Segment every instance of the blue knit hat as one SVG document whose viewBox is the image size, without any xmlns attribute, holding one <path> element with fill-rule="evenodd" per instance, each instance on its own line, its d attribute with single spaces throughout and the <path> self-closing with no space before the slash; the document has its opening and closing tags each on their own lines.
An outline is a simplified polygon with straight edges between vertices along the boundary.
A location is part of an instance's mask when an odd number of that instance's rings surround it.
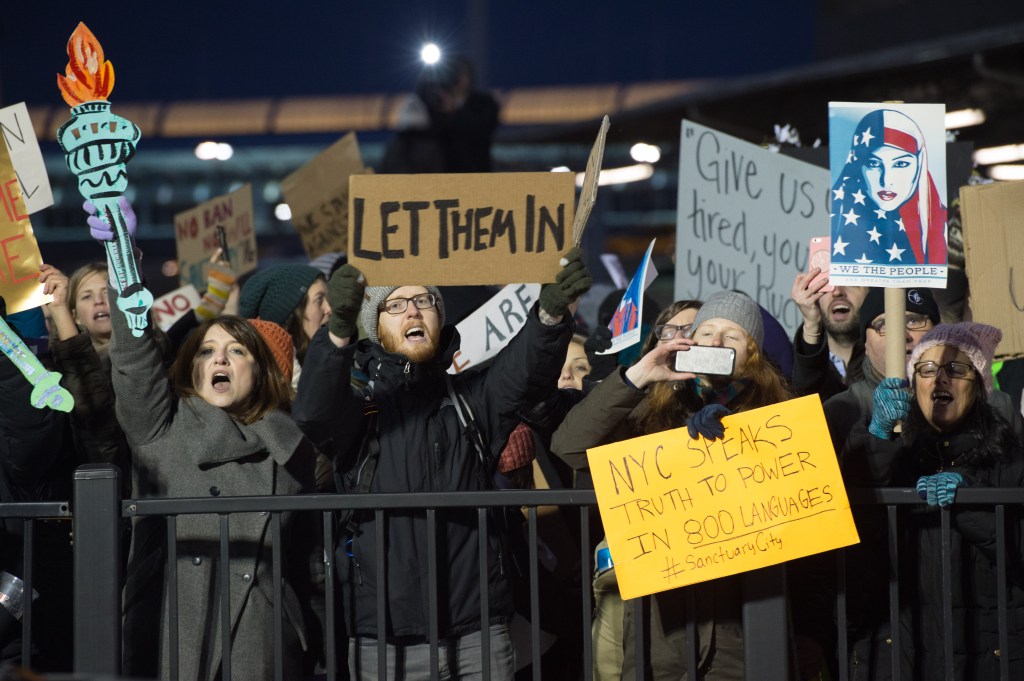
<svg viewBox="0 0 1024 681">
<path fill-rule="evenodd" d="M 323 278 L 321 271 L 308 265 L 288 264 L 279 264 L 260 271 L 247 280 L 241 290 L 239 304 L 239 315 L 246 318 L 257 318 L 273 322 L 283 327 L 292 311 L 301 303 L 309 288 L 318 278 Z"/>
</svg>

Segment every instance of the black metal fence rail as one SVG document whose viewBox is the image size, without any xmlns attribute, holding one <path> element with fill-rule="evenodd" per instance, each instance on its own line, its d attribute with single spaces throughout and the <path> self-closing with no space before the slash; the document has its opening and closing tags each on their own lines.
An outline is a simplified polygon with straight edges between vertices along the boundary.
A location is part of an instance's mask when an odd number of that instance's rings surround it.
<svg viewBox="0 0 1024 681">
<path fill-rule="evenodd" d="M 34 502 L 0 503 L 0 520 L 20 520 L 22 524 L 23 575 L 14 575 L 23 579 L 24 598 L 22 604 L 22 613 L 21 622 L 23 631 L 21 656 L 24 666 L 30 666 L 32 659 L 32 640 L 31 635 L 33 620 L 33 584 L 35 545 L 35 532 L 37 520 L 71 517 L 70 504 L 66 501 L 56 501 L 52 502 Z M 0 552 L 5 549 L 0 545 Z"/>
<path fill-rule="evenodd" d="M 162 516 L 167 517 L 168 565 L 177 565 L 177 517 L 197 514 L 218 515 L 221 593 L 227 593 L 230 516 L 239 512 L 270 514 L 274 586 L 274 679 L 283 679 L 281 588 L 281 512 L 302 511 L 322 513 L 325 573 L 325 626 L 326 678 L 338 679 L 334 572 L 335 512 L 350 508 L 374 513 L 380 529 L 388 511 L 424 509 L 428 527 L 430 640 L 438 641 L 438 510 L 475 508 L 481 539 L 478 549 L 482 623 L 489 621 L 487 583 L 487 530 L 491 519 L 488 509 L 499 507 L 525 507 L 529 569 L 530 655 L 534 680 L 542 678 L 537 507 L 558 505 L 569 518 L 578 513 L 582 637 L 581 664 L 583 679 L 592 679 L 591 590 L 593 571 L 589 509 L 597 503 L 593 491 L 557 490 L 371 495 L 326 495 L 120 500 L 116 469 L 91 465 L 76 472 L 74 498 L 74 664 L 76 673 L 119 674 L 121 659 L 121 517 Z M 779 565 L 743 574 L 745 599 L 743 609 L 745 664 L 748 679 L 789 679 L 794 675 L 784 565 Z M 899 681 L 899 549 L 897 539 L 903 508 L 923 503 L 912 489 L 850 490 L 851 504 L 885 506 L 889 544 L 888 567 L 893 659 L 892 678 Z M 966 489 L 958 490 L 955 508 L 971 505 L 993 507 L 996 521 L 1000 648 L 1008 652 L 1006 575 L 1007 569 L 1006 523 L 1008 507 L 1024 505 L 1024 489 Z M 25 587 L 31 593 L 34 518 L 71 516 L 67 502 L 0 505 L 0 518 L 24 518 Z M 847 598 L 859 595 L 846 593 L 843 551 L 838 551 L 836 600 L 838 679 L 846 681 L 848 674 Z M 945 679 L 952 681 L 952 602 L 949 594 L 951 510 L 938 508 L 942 523 L 944 595 L 943 618 L 946 634 Z M 178 571 L 168 569 L 170 664 L 174 677 L 178 667 Z M 640 607 L 635 622 L 638 679 L 649 675 L 644 644 L 648 599 L 638 599 L 627 607 Z M 226 598 L 221 601 L 223 678 L 230 679 L 230 605 Z M 698 665 L 692 598 L 687 621 L 687 656 L 690 670 Z M 386 555 L 382 529 L 375 539 L 378 584 L 385 584 Z M 377 603 L 378 622 L 385 621 L 386 593 L 380 588 Z M 382 639 L 377 646 L 378 669 L 386 669 L 386 644 Z M 23 621 L 24 632 L 32 632 L 31 603 L 27 599 Z M 1002 655 L 1000 679 L 1009 681 L 1009 654 Z M 438 676 L 437 647 L 432 645 L 432 679 Z M 25 664 L 30 662 L 30 633 L 23 640 Z M 482 659 L 489 660 L 488 637 L 482 636 Z M 490 677 L 485 663 L 484 679 Z"/>
</svg>

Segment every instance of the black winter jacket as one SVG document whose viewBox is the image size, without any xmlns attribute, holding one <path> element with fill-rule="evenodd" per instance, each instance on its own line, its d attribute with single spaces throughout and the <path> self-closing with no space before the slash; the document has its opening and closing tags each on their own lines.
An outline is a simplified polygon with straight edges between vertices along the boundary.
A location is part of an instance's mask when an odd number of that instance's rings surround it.
<svg viewBox="0 0 1024 681">
<path fill-rule="evenodd" d="M 338 349 L 322 328 L 311 341 L 293 412 L 296 422 L 322 451 L 332 452 L 339 492 L 358 491 L 361 456 L 370 411 L 375 413 L 380 454 L 370 493 L 450 492 L 490 489 L 491 483 L 467 434 L 463 431 L 448 397 L 444 374 L 460 344 L 454 327 L 442 329 L 437 358 L 418 365 L 367 340 Z M 540 322 L 536 305 L 523 328 L 486 371 L 463 373 L 452 377 L 457 392 L 469 401 L 491 457 L 497 457 L 518 421 L 518 411 L 547 395 L 557 380 L 572 333 L 571 321 L 548 327 Z M 384 636 L 391 640 L 424 642 L 429 634 L 427 524 L 425 511 L 388 512 L 385 529 L 387 618 Z M 480 630 L 479 540 L 475 510 L 440 509 L 437 514 L 439 630 L 442 639 Z M 358 527 L 353 537 L 339 538 L 336 557 L 350 636 L 378 638 L 377 605 L 376 523 L 372 513 L 357 515 Z M 489 610 L 492 622 L 505 621 L 512 615 L 512 602 L 497 536 L 491 536 L 488 560 Z M 348 383 L 354 360 L 370 379 L 371 394 L 362 399 Z"/>
</svg>

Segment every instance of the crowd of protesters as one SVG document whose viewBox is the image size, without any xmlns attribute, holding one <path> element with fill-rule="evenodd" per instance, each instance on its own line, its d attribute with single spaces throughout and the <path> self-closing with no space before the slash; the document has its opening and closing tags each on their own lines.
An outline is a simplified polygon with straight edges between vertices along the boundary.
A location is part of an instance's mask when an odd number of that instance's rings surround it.
<svg viewBox="0 0 1024 681">
<path fill-rule="evenodd" d="M 76 402 L 70 415 L 30 407 L 25 383 L 5 358 L 3 500 L 67 499 L 71 469 L 84 462 L 114 463 L 125 472 L 124 494 L 133 498 L 297 494 L 318 490 L 342 494 L 491 490 L 499 487 L 588 486 L 587 448 L 687 425 L 691 437 L 722 438 L 722 416 L 819 393 L 847 486 L 915 486 L 927 503 L 900 528 L 901 574 L 915 588 L 899 621 L 904 643 L 897 662 L 906 678 L 934 678 L 942 663 L 940 522 L 930 505 L 949 506 L 963 486 L 1014 487 L 1024 485 L 1024 417 L 1010 396 L 993 386 L 992 362 L 1001 331 L 979 323 L 944 320 L 929 289 L 907 289 L 905 319 L 887 324 L 881 289 L 826 287 L 815 270 L 797 276 L 791 293 L 805 320 L 790 342 L 769 341 L 765 329 L 777 322 L 742 292 L 721 291 L 702 301 L 680 300 L 661 309 L 633 363 L 596 354 L 610 345 L 607 326 L 581 336 L 575 308 L 592 282 L 578 248 L 564 256 L 556 282 L 545 285 L 523 328 L 484 370 L 447 374 L 460 341 L 440 290 L 426 283 L 368 288 L 360 271 L 336 255 L 328 265 L 279 265 L 260 271 L 238 286 L 228 262 L 215 252 L 203 303 L 164 334 L 151 324 L 140 337 L 130 331 L 103 263 L 87 263 L 69 278 L 49 264 L 40 267 L 51 331 L 50 358 Z M 274 578 L 281 578 L 285 678 L 310 678 L 323 666 L 323 571 L 310 556 L 331 550 L 340 588 L 339 641 L 351 678 L 378 678 L 378 640 L 386 640 L 386 678 L 428 678 L 433 664 L 451 678 L 515 677 L 513 551 L 498 522 L 481 538 L 474 511 L 452 509 L 438 515 L 437 565 L 428 565 L 427 515 L 421 511 L 388 512 L 380 534 L 372 511 L 341 514 L 335 546 L 321 547 L 318 521 L 295 512 L 282 514 L 286 559 L 274 575 L 266 514 L 240 514 L 231 520 L 229 583 L 220 582 L 217 518 L 191 514 L 177 520 L 177 565 L 167 565 L 166 525 L 157 518 L 137 518 L 129 528 L 124 591 L 124 671 L 140 678 L 170 678 L 167 572 L 177 571 L 179 678 L 218 679 L 222 671 L 220 600 L 230 599 L 231 674 L 266 679 L 274 665 Z M 1020 523 L 1015 511 L 1005 525 L 1010 555 L 1003 584 L 996 569 L 994 512 L 966 506 L 953 516 L 954 656 L 958 679 L 994 678 L 1006 654 L 1013 674 L 1024 673 L 1024 575 L 1020 575 Z M 744 679 L 742 592 L 734 576 L 654 595 L 646 617 L 649 673 L 658 679 L 688 679 L 684 598 L 691 598 L 702 679 Z M 855 511 L 861 543 L 846 551 L 848 608 L 850 678 L 887 678 L 893 666 L 884 519 L 869 507 Z M 834 601 L 832 563 L 812 557 L 792 564 L 793 617 L 801 679 L 836 675 Z M 604 541 L 595 547 L 593 642 L 595 679 L 637 678 L 634 611 L 618 596 L 613 559 Z M 67 594 L 67 573 L 42 571 L 38 622 L 49 634 L 34 643 L 37 663 L 44 669 L 67 665 L 68 628 L 53 607 L 52 594 Z M 675 371 L 675 356 L 697 345 L 733 348 L 733 373 L 721 376 Z M 904 334 L 909 381 L 884 377 L 884 338 Z M 15 662 L 21 652 L 19 621 L 0 607 L 3 656 Z M 1007 592 L 1009 651 L 1000 650 L 995 592 Z M 568 533 L 541 538 L 551 556 L 564 555 Z M 24 557 L 4 551 L 4 572 L 17 575 Z M 100 241 L 113 235 L 101 218 L 87 218 Z M 436 611 L 430 613 L 429 581 L 433 572 L 439 588 Z M 487 546 L 485 591 L 478 565 L 481 544 Z M 437 615 L 437 650 L 431 650 L 430 614 Z M 490 620 L 480 621 L 480 600 L 486 591 Z M 379 536 L 385 541 L 386 566 L 377 566 Z M 387 603 L 385 621 L 377 620 L 381 591 Z M 7 523 L 4 535 L 16 545 L 17 528 Z M 579 656 L 563 644 L 558 655 Z"/>
<path fill-rule="evenodd" d="M 68 499 L 73 468 L 86 462 L 119 466 L 126 498 L 487 491 L 506 487 L 590 487 L 587 448 L 685 426 L 691 438 L 722 439 L 722 417 L 814 393 L 820 396 L 846 485 L 914 487 L 925 501 L 900 528 L 902 601 L 898 620 L 903 646 L 892 650 L 886 522 L 873 507 L 854 510 L 861 543 L 845 552 L 849 659 L 838 660 L 834 556 L 795 560 L 788 575 L 799 679 L 835 679 L 842 664 L 853 679 L 885 679 L 898 667 L 906 679 L 938 679 L 942 668 L 943 559 L 939 507 L 952 507 L 953 656 L 957 679 L 995 679 L 1005 659 L 1012 678 L 1024 678 L 1024 520 L 1015 508 L 999 526 L 990 507 L 956 507 L 957 490 L 964 487 L 1018 487 L 1024 484 L 1024 427 L 1019 396 L 1000 392 L 992 377 L 1000 329 L 945 315 L 928 289 L 907 289 L 905 318 L 887 320 L 881 288 L 829 287 L 816 268 L 795 278 L 791 294 L 804 319 L 791 340 L 772 316 L 742 291 L 723 291 L 650 309 L 639 351 L 610 357 L 607 320 L 579 320 L 576 308 L 593 281 L 578 247 L 563 255 L 556 281 L 544 285 L 523 327 L 484 369 L 448 374 L 461 340 L 441 290 L 411 272 L 404 286 L 372 286 L 342 255 L 263 269 L 241 284 L 219 250 L 208 265 L 208 287 L 199 306 L 164 334 L 151 323 L 140 335 L 129 329 L 105 262 L 86 263 L 69 277 L 49 264 L 40 268 L 50 340 L 45 359 L 61 372 L 76 405 L 69 415 L 30 406 L 30 385 L 0 356 L 0 502 Z M 351 679 L 430 678 L 435 663 L 440 679 L 514 679 L 517 667 L 513 633 L 519 525 L 495 516 L 482 533 L 475 509 L 442 509 L 431 526 L 425 510 L 338 513 L 334 546 L 323 546 L 320 519 L 297 512 L 281 514 L 282 560 L 274 565 L 268 513 L 231 515 L 227 580 L 222 580 L 219 518 L 198 513 L 176 519 L 176 564 L 168 564 L 167 524 L 158 517 L 137 518 L 126 528 L 123 671 L 137 678 L 172 678 L 170 646 L 176 644 L 177 678 L 205 680 L 273 677 L 277 617 L 285 679 L 314 678 L 324 667 L 324 562 L 332 556 L 339 596 L 335 643 Z M 642 624 L 618 594 L 614 556 L 595 536 L 593 594 L 592 634 L 594 679 L 745 679 L 742 587 L 734 576 L 656 594 Z M 581 679 L 580 622 L 554 616 L 581 569 L 566 546 L 574 540 L 555 507 L 538 542 L 551 592 L 542 605 L 542 619 L 560 640 L 545 657 L 545 674 Z M 445 140 L 448 118 L 469 117 L 479 122 L 477 146 L 488 145 L 496 111 L 474 94 L 468 68 L 438 98 L 431 82 L 419 91 L 429 116 L 398 140 L 388 159 L 417 155 L 406 147 Z M 39 594 L 32 662 L 45 670 L 67 670 L 71 645 L 69 619 L 60 607 L 70 588 L 70 563 L 49 563 L 33 583 Z M 736 357 L 731 371 L 720 375 L 676 371 L 675 359 L 697 345 L 730 348 Z M 24 572 L 19 523 L 0 523 L 0 587 Z M 0 603 L 0 662 L 17 664 L 23 648 L 19 618 Z M 907 379 L 885 377 L 885 335 L 904 335 Z M 455 170 L 489 169 L 489 161 L 468 153 L 444 157 Z M 98 242 L 114 238 L 104 219 L 91 213 L 86 220 Z M 647 670 L 633 658 L 637 631 L 646 631 Z M 1007 649 L 1001 647 L 997 593 L 1005 593 Z M 45 548 L 70 553 L 67 537 L 42 533 Z M 1005 577 L 997 567 L 997 543 L 1007 546 Z M 688 670 L 687 645 L 696 645 L 698 669 Z M 230 628 L 231 660 L 223 659 L 224 626 Z M 135 230 L 131 206 L 121 201 L 129 232 Z"/>
</svg>

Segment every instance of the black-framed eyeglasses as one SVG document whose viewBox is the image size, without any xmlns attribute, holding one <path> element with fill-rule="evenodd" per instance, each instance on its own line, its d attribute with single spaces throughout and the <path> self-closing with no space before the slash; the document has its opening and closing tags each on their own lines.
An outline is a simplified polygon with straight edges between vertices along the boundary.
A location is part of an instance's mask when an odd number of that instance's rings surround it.
<svg viewBox="0 0 1024 681">
<path fill-rule="evenodd" d="M 680 336 L 686 337 L 690 332 L 692 328 L 692 324 L 679 325 L 667 324 L 661 324 L 654 327 L 655 337 L 660 341 L 670 341 Z"/>
<path fill-rule="evenodd" d="M 925 328 L 930 320 L 926 315 L 915 313 L 905 313 L 905 330 L 921 330 Z M 880 317 L 872 322 L 869 326 L 879 335 L 884 336 L 886 332 L 886 322 L 884 317 Z"/>
<path fill-rule="evenodd" d="M 973 365 L 966 363 L 953 361 L 943 364 L 938 364 L 932 361 L 924 361 L 914 365 L 915 374 L 925 378 L 935 378 L 940 370 L 944 371 L 947 376 L 952 379 L 958 379 L 971 380 L 975 371 Z"/>
<path fill-rule="evenodd" d="M 412 302 L 416 309 L 423 310 L 435 307 L 437 300 L 436 296 L 431 293 L 425 293 L 409 298 L 393 298 L 385 301 L 379 309 L 379 312 L 386 312 L 392 315 L 396 315 L 404 313 L 407 311 L 409 303 Z"/>
</svg>

